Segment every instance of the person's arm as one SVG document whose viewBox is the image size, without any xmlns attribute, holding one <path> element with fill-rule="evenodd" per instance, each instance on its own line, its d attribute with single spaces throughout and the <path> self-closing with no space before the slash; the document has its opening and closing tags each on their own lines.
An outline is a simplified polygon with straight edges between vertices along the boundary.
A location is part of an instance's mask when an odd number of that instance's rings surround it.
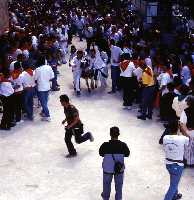
<svg viewBox="0 0 194 200">
<path fill-rule="evenodd" d="M 127 145 L 128 144 L 123 143 L 123 147 L 124 155 L 125 157 L 129 157 L 130 153 L 130 151 Z"/>
<path fill-rule="evenodd" d="M 105 143 L 103 143 L 99 149 L 99 155 L 103 157 L 104 157 L 105 153 Z"/>
<path fill-rule="evenodd" d="M 62 121 L 62 125 L 64 125 L 67 121 L 67 119 L 65 119 Z"/>
</svg>

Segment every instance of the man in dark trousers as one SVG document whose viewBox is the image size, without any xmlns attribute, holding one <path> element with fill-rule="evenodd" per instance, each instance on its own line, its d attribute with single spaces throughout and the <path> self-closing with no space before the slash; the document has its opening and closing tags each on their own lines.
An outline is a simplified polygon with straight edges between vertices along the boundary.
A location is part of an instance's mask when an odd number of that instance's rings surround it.
<svg viewBox="0 0 194 200">
<path fill-rule="evenodd" d="M 61 95 L 60 98 L 61 105 L 64 107 L 64 111 L 66 118 L 66 119 L 62 121 L 62 125 L 63 124 L 67 123 L 67 126 L 65 126 L 66 133 L 65 134 L 65 143 L 66 143 L 69 154 L 65 156 L 67 157 L 65 158 L 69 158 L 77 156 L 77 153 L 71 140 L 73 135 L 75 136 L 75 139 L 76 143 L 80 144 L 88 140 L 89 140 L 92 142 L 95 140 L 90 132 L 83 134 L 83 125 L 79 117 L 79 113 L 76 107 L 69 102 L 69 97 L 66 95 Z"/>
<path fill-rule="evenodd" d="M 124 168 L 125 170 L 124 161 L 124 157 L 128 157 L 130 153 L 128 146 L 124 143 L 117 139 L 120 134 L 120 132 L 118 127 L 112 127 L 111 129 L 110 127 L 110 132 L 111 140 L 108 142 L 103 143 L 100 148 L 99 151 L 100 156 L 104 157 L 102 166 L 103 170 L 103 191 L 101 195 L 103 199 L 104 200 L 109 200 L 110 196 L 111 188 L 111 184 L 113 176 L 114 174 L 115 186 L 116 193 L 115 196 L 115 200 L 122 200 L 122 192 L 124 173 Z M 119 169 L 119 170 L 116 169 L 120 168 Z"/>
</svg>

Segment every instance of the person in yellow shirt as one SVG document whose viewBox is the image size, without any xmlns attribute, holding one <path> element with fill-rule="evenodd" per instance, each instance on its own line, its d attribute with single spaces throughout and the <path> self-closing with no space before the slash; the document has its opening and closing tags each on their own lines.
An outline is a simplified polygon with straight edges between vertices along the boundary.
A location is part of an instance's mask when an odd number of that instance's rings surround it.
<svg viewBox="0 0 194 200">
<path fill-rule="evenodd" d="M 155 85 L 154 74 L 152 68 L 150 66 L 146 66 L 145 64 L 143 65 L 142 66 L 143 72 L 141 81 L 143 86 L 142 97 L 142 105 L 141 116 L 140 114 L 137 118 L 142 120 L 146 120 L 146 118 L 151 119 L 152 119 L 153 108 L 153 104 L 155 93 Z"/>
</svg>

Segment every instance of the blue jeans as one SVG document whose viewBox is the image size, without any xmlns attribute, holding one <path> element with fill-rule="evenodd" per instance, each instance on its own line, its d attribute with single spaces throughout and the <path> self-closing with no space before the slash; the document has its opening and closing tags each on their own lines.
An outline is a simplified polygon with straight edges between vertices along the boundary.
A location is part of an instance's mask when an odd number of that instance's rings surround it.
<svg viewBox="0 0 194 200">
<path fill-rule="evenodd" d="M 111 72 L 112 86 L 112 91 L 114 91 L 115 92 L 117 88 L 118 90 L 120 87 L 119 81 L 120 79 L 120 68 L 117 66 L 111 66 Z"/>
<path fill-rule="evenodd" d="M 115 185 L 115 189 L 116 193 L 115 196 L 115 200 L 122 200 L 122 191 L 123 183 L 124 173 L 123 173 L 116 175 L 109 174 L 103 173 L 103 191 L 102 196 L 103 200 L 109 200 L 110 196 L 111 188 L 111 184 L 113 176 L 114 176 Z"/>
<path fill-rule="evenodd" d="M 32 120 L 33 118 L 33 100 L 34 92 L 34 88 L 26 90 L 24 92 L 24 104 L 25 110 L 27 114 L 28 119 Z"/>
<path fill-rule="evenodd" d="M 42 112 L 45 116 L 46 117 L 50 117 L 50 115 L 48 107 L 48 101 L 49 91 L 38 91 L 38 96 L 40 103 L 42 107 Z"/>
<path fill-rule="evenodd" d="M 164 200 L 173 200 L 173 199 L 178 193 L 178 185 L 181 178 L 184 167 L 182 166 L 177 165 L 179 164 L 168 164 L 170 165 L 166 165 L 166 167 L 170 175 L 170 186 L 167 193 L 166 194 Z"/>
</svg>

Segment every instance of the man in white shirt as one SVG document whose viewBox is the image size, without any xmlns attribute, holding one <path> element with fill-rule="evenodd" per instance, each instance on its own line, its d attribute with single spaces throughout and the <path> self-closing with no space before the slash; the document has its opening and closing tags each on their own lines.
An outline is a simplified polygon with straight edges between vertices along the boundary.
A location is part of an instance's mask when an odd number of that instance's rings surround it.
<svg viewBox="0 0 194 200">
<path fill-rule="evenodd" d="M 112 90 L 108 93 L 111 94 L 116 92 L 116 89 L 120 89 L 119 81 L 120 77 L 120 70 L 119 65 L 120 61 L 120 57 L 122 54 L 123 53 L 120 47 L 116 46 L 115 47 L 115 42 L 114 40 L 110 40 L 111 59 L 111 72 L 112 86 Z"/>
<path fill-rule="evenodd" d="M 22 73 L 22 79 L 24 90 L 24 107 L 27 115 L 27 119 L 31 121 L 33 120 L 33 102 L 34 88 L 36 84 L 35 83 L 35 75 L 34 71 L 33 71 L 30 63 L 26 61 L 26 62 L 23 63 L 24 71 Z"/>
<path fill-rule="evenodd" d="M 77 55 L 72 59 L 71 64 L 73 75 L 73 82 L 75 90 L 78 96 L 81 94 L 80 91 L 80 85 L 81 71 L 82 73 L 81 66 L 81 61 L 83 57 L 83 51 L 79 50 L 77 51 Z"/>
<path fill-rule="evenodd" d="M 23 100 L 23 92 L 22 75 L 22 69 L 20 63 L 16 62 L 14 65 L 14 70 L 11 75 L 11 80 L 14 90 L 13 100 L 14 102 L 14 115 L 16 123 L 17 124 L 19 124 L 23 122 L 22 117 Z"/>
<path fill-rule="evenodd" d="M 180 181 L 184 167 L 183 159 L 185 146 L 189 146 L 189 140 L 190 139 L 185 136 L 179 135 L 177 135 L 178 129 L 178 123 L 176 120 L 175 122 L 171 122 L 169 125 L 169 135 L 164 136 L 163 141 L 164 149 L 166 157 L 166 167 L 169 173 L 170 177 L 170 185 L 168 191 L 165 196 L 164 200 L 176 200 L 182 198 L 182 194 L 178 194 L 178 185 Z"/>
<path fill-rule="evenodd" d="M 128 109 L 130 110 L 133 102 L 134 96 L 134 82 L 133 73 L 135 69 L 136 69 L 134 64 L 130 59 L 130 55 L 128 54 L 124 54 L 123 57 L 124 60 L 120 63 L 121 75 L 120 73 L 122 86 L 123 92 L 123 106 Z"/>
<path fill-rule="evenodd" d="M 1 79 L 0 86 L 0 96 L 3 107 L 3 114 L 0 125 L 0 129 L 3 130 L 10 130 L 12 126 L 13 114 L 13 98 L 14 90 L 10 81 L 9 80 L 9 72 L 5 72 L 2 77 Z"/>
<path fill-rule="evenodd" d="M 48 99 L 50 88 L 51 90 L 50 82 L 54 77 L 54 73 L 50 65 L 45 65 L 45 58 L 42 56 L 41 56 L 38 61 L 38 66 L 39 66 L 35 71 L 35 79 L 37 82 L 38 91 L 38 95 L 42 108 L 42 116 L 43 116 L 42 120 L 45 121 L 50 121 L 50 115 L 48 107 Z"/>
</svg>

